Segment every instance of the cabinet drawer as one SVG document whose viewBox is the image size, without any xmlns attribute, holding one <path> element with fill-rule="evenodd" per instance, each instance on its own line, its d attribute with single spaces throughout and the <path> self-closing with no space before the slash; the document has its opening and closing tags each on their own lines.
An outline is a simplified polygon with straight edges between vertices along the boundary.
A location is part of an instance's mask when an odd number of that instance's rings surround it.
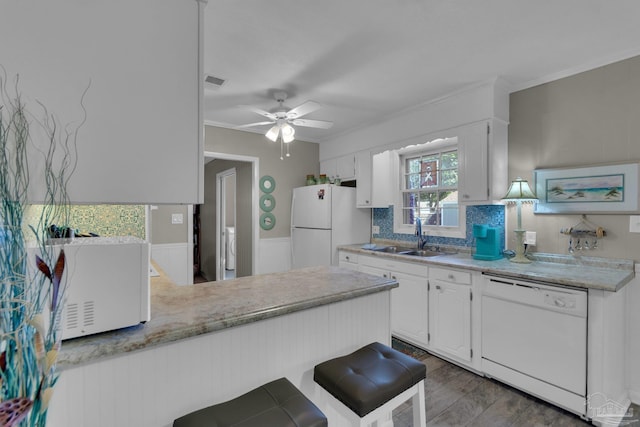
<svg viewBox="0 0 640 427">
<path fill-rule="evenodd" d="M 427 265 L 404 262 L 393 260 L 380 256 L 361 256 L 359 258 L 359 263 L 362 265 L 373 267 L 386 270 L 393 272 L 403 273 L 420 276 L 427 277 L 429 270 Z"/>
<path fill-rule="evenodd" d="M 355 254 L 350 252 L 340 251 L 339 254 L 339 262 L 344 263 L 344 262 L 351 263 L 358 263 L 358 254 Z"/>
<path fill-rule="evenodd" d="M 471 273 L 454 270 L 444 269 L 435 267 L 431 267 L 429 271 L 429 279 L 435 279 L 454 283 L 463 284 L 471 284 Z"/>
</svg>

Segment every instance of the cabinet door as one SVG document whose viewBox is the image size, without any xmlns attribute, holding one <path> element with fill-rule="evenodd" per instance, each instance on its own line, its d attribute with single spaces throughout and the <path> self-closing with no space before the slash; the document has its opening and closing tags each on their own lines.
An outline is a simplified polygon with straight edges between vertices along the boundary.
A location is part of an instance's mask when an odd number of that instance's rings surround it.
<svg viewBox="0 0 640 427">
<path fill-rule="evenodd" d="M 357 183 L 356 192 L 356 206 L 366 208 L 372 207 L 372 160 L 370 151 L 364 151 L 356 153 L 356 179 Z"/>
<path fill-rule="evenodd" d="M 356 178 L 355 165 L 355 154 L 350 154 L 336 159 L 336 173 L 338 177 L 342 180 L 351 180 Z"/>
<path fill-rule="evenodd" d="M 399 273 L 391 272 L 391 278 L 395 278 L 399 282 L 399 287 L 395 288 L 391 291 L 391 325 L 393 334 L 421 347 L 427 347 L 428 343 L 428 296 L 427 279 L 423 277 Z"/>
<path fill-rule="evenodd" d="M 324 174 L 328 177 L 331 178 L 335 178 L 336 174 L 337 174 L 336 163 L 336 159 L 328 159 L 330 160 L 325 160 L 321 162 L 320 163 L 320 174 Z"/>
<path fill-rule="evenodd" d="M 487 201 L 489 197 L 488 143 L 488 124 L 484 122 L 465 127 L 460 133 L 459 140 L 459 170 L 460 202 L 472 202 Z"/>
<path fill-rule="evenodd" d="M 457 284 L 439 280 L 429 279 L 429 306 L 430 346 L 434 350 L 467 362 L 471 360 L 471 313 L 470 286 Z"/>
</svg>

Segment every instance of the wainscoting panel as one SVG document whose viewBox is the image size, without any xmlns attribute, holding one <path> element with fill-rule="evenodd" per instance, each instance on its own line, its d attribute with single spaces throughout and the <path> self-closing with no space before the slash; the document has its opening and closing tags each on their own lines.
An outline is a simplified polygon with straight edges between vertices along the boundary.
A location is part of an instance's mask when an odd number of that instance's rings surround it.
<svg viewBox="0 0 640 427">
<path fill-rule="evenodd" d="M 291 245 L 289 236 L 284 238 L 279 238 L 259 239 L 259 251 L 256 274 L 262 274 L 287 271 L 291 269 Z"/>
<path fill-rule="evenodd" d="M 178 285 L 188 285 L 193 284 L 193 266 L 189 264 L 189 252 L 193 249 L 188 243 L 174 243 L 170 244 L 155 244 L 151 245 L 151 259 L 170 277 L 172 281 Z"/>
<path fill-rule="evenodd" d="M 268 381 L 285 376 L 325 412 L 330 410 L 313 380 L 313 369 L 316 364 L 333 357 L 344 354 L 373 341 L 390 343 L 390 293 L 386 291 L 350 300 L 327 305 L 175 342 L 76 367 L 63 371 L 51 403 L 48 427 L 110 427 L 114 426 L 169 427 L 175 418 L 190 412 L 237 396 Z M 332 427 L 347 425 L 343 420 L 333 418 Z"/>
</svg>

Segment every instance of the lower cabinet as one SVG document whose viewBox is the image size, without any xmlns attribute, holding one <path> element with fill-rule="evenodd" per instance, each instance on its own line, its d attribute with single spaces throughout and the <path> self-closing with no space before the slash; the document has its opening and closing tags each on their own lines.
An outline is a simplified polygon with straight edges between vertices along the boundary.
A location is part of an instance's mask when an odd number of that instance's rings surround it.
<svg viewBox="0 0 640 427">
<path fill-rule="evenodd" d="M 428 267 L 422 265 L 386 260 L 380 257 L 365 257 L 361 256 L 359 260 L 361 272 L 392 278 L 398 281 L 399 286 L 391 291 L 391 326 L 393 335 L 423 348 L 428 348 L 428 294 L 427 279 Z"/>
<path fill-rule="evenodd" d="M 473 301 L 472 272 L 399 261 L 379 256 L 359 255 L 340 250 L 340 267 L 351 268 L 358 266 L 359 271 L 397 280 L 399 286 L 391 291 L 391 326 L 393 336 L 458 363 L 474 369 L 478 369 L 478 357 L 474 358 L 473 349 L 480 346 L 478 330 L 473 330 L 472 314 L 479 315 L 479 309 L 472 307 L 479 301 Z"/>
<path fill-rule="evenodd" d="M 438 268 L 430 268 L 429 283 L 429 343 L 430 349 L 447 356 L 466 362 L 470 362 L 472 358 L 471 327 L 471 310 L 472 302 L 471 279 L 470 273 Z"/>
</svg>

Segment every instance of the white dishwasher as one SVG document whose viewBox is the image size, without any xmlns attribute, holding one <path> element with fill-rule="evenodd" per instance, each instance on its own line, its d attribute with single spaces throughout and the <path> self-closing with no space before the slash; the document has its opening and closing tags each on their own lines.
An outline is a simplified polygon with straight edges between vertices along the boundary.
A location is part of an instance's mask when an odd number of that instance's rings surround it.
<svg viewBox="0 0 640 427">
<path fill-rule="evenodd" d="M 532 394 L 582 416 L 586 416 L 587 366 L 587 294 L 586 290 L 485 275 L 483 284 L 482 307 L 482 369 L 485 374 Z"/>
</svg>

